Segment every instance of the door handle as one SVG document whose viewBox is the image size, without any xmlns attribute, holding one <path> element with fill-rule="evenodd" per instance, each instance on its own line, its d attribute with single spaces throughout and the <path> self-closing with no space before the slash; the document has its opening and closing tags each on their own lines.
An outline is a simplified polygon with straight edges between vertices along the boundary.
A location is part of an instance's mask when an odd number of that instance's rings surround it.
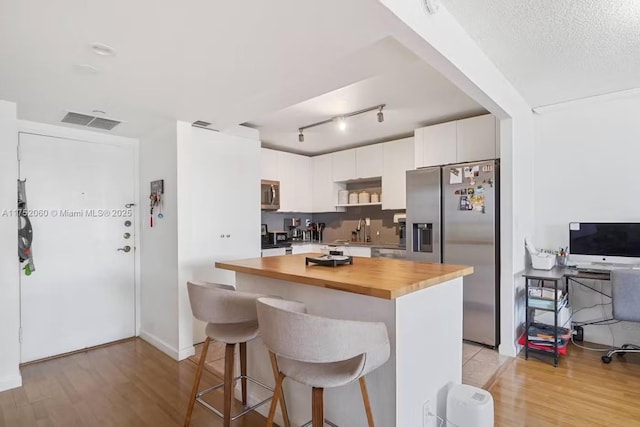
<svg viewBox="0 0 640 427">
<path fill-rule="evenodd" d="M 117 251 L 122 251 L 126 253 L 130 252 L 131 250 L 131 246 L 127 245 L 122 248 L 118 248 Z"/>
</svg>

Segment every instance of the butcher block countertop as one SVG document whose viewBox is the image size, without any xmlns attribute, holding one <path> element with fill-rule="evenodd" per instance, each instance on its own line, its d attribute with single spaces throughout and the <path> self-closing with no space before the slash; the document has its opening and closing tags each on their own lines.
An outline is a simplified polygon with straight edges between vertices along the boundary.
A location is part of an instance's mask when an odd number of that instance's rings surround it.
<svg viewBox="0 0 640 427">
<path fill-rule="evenodd" d="M 323 254 L 306 253 L 302 254 L 267 257 L 215 263 L 217 268 L 232 270 L 237 272 L 332 289 L 387 299 L 393 299 L 454 279 L 472 274 L 474 267 L 443 264 L 435 264 L 394 259 L 369 258 L 353 257 L 353 265 L 343 265 L 331 267 L 310 264 L 305 266 L 305 258 L 321 256 Z"/>
</svg>

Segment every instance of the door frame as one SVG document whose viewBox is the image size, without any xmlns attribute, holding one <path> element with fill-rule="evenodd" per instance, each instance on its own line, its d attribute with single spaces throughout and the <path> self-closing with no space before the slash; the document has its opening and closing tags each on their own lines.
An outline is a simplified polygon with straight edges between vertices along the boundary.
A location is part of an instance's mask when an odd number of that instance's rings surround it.
<svg viewBox="0 0 640 427">
<path fill-rule="evenodd" d="M 35 122 L 23 120 L 18 120 L 17 126 L 18 134 L 16 150 L 19 154 L 20 134 L 31 134 L 88 143 L 94 143 L 133 147 L 134 163 L 134 199 L 136 216 L 135 221 L 136 232 L 134 242 L 134 289 L 135 336 L 139 336 L 140 329 L 140 236 L 142 228 L 141 217 L 141 212 L 139 204 L 140 196 L 139 143 L 138 139 L 105 134 L 97 132 L 71 128 Z M 19 286 L 20 292 L 19 301 L 20 329 L 20 344 L 22 353 L 22 276 L 20 276 Z M 19 165 L 18 157 L 15 158 Z"/>
</svg>

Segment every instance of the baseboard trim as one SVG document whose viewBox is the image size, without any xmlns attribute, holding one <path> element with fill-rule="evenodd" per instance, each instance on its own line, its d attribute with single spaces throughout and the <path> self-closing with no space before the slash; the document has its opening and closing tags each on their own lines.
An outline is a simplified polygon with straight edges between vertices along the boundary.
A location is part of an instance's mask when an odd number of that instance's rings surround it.
<svg viewBox="0 0 640 427">
<path fill-rule="evenodd" d="M 152 334 L 145 331 L 141 329 L 140 332 L 139 337 L 148 343 L 155 347 L 175 360 L 182 360 L 178 358 L 180 355 L 177 349 L 173 347 L 161 339 Z"/>
<path fill-rule="evenodd" d="M 180 350 L 178 354 L 179 359 L 177 360 L 181 361 L 187 358 L 195 355 L 195 348 L 192 344 L 192 346 Z"/>
<path fill-rule="evenodd" d="M 22 386 L 22 377 L 20 373 L 18 374 L 2 378 L 0 378 L 0 392 L 20 387 Z"/>
</svg>

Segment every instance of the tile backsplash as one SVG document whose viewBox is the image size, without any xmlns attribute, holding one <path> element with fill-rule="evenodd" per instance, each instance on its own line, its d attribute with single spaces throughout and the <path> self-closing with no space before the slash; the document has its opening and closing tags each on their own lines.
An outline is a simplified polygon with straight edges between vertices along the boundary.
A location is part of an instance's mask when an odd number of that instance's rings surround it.
<svg viewBox="0 0 640 427">
<path fill-rule="evenodd" d="M 283 229 L 284 219 L 293 217 L 301 218 L 301 228 L 304 228 L 305 220 L 308 219 L 313 222 L 326 224 L 323 237 L 325 244 L 338 240 L 351 240 L 351 233 L 356 230 L 358 223 L 360 219 L 370 218 L 370 226 L 366 228 L 372 242 L 380 244 L 399 244 L 398 225 L 393 223 L 394 214 L 406 212 L 402 210 L 381 210 L 379 206 L 363 206 L 361 207 L 349 207 L 343 212 L 315 213 L 298 213 L 262 212 L 262 223 L 267 224 L 268 231 L 278 231 Z"/>
</svg>

